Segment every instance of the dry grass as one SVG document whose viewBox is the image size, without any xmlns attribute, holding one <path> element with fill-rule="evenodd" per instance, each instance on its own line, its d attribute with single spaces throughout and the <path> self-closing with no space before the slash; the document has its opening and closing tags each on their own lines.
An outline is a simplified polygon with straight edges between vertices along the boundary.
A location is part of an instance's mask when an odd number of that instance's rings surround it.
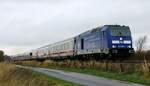
<svg viewBox="0 0 150 86">
<path fill-rule="evenodd" d="M 140 67 L 141 64 L 136 64 L 120 63 L 105 62 L 91 61 L 68 61 L 70 60 L 63 61 L 59 61 L 61 62 L 48 60 L 47 61 L 40 63 L 42 62 L 32 61 L 16 62 L 16 64 L 31 66 L 41 67 L 52 68 L 71 68 L 86 69 L 92 69 L 106 71 L 112 71 L 120 73 L 132 73 L 136 71 L 140 71 L 135 69 L 140 69 L 141 65 Z"/>
<path fill-rule="evenodd" d="M 32 71 L 24 69 L 18 68 L 17 68 L 13 65 L 5 63 L 0 63 L 0 69 L 1 67 L 0 74 L 0 86 L 55 86 L 55 83 L 51 83 L 46 80 L 43 80 L 38 77 L 34 75 L 33 75 Z"/>
<path fill-rule="evenodd" d="M 126 81 L 136 83 L 147 85 L 149 86 L 150 84 L 150 63 L 148 63 L 145 59 L 145 63 L 136 63 L 138 64 L 131 63 L 133 64 L 125 63 L 120 63 L 106 62 L 90 61 L 68 61 L 70 60 L 62 61 L 53 61 L 47 60 L 47 61 L 40 63 L 42 62 L 32 61 L 16 62 L 16 64 L 20 63 L 21 64 L 31 66 L 44 67 L 46 68 L 59 69 L 67 71 L 77 72 L 82 73 L 94 75 L 98 76 L 103 77 L 114 79 Z"/>
<path fill-rule="evenodd" d="M 7 78 L 4 76 L 8 75 L 6 74 L 15 69 L 15 67 L 16 66 L 5 63 L 0 63 L 0 81 L 4 79 L 2 78 Z"/>
<path fill-rule="evenodd" d="M 144 64 L 142 64 L 142 71 L 145 79 L 150 79 L 150 63 L 147 63 L 146 59 L 144 62 Z"/>
<path fill-rule="evenodd" d="M 11 64 L 5 63 L 0 63 L 0 86 L 66 86 L 66 85 L 62 85 L 57 82 L 63 82 L 61 83 L 65 82 L 60 80 L 55 81 L 55 78 L 50 78 L 52 79 L 46 78 L 45 78 L 42 74 L 40 78 L 40 75 L 36 75 L 36 73 L 26 69 L 18 68 Z M 67 86 L 71 86 L 73 85 L 69 85 Z M 64 83 L 66 84 L 66 82 Z M 76 86 L 75 84 L 74 86 Z"/>
<path fill-rule="evenodd" d="M 135 63 L 137 64 L 131 63 L 132 64 L 126 63 L 120 63 L 106 62 L 90 61 L 68 61 L 70 60 L 63 61 L 59 61 L 61 62 L 48 60 L 44 62 L 43 63 L 35 61 L 30 61 L 20 62 L 16 62 L 19 63 L 30 66 L 44 67 L 49 68 L 72 68 L 83 69 L 87 69 L 105 71 L 115 72 L 125 74 L 127 74 L 140 73 L 142 77 L 143 76 L 146 79 L 150 79 L 150 63 L 148 63 L 145 59 L 145 63 Z"/>
<path fill-rule="evenodd" d="M 77 72 L 85 73 L 89 74 L 102 75 L 97 72 L 104 72 L 107 73 L 107 72 L 116 74 L 120 74 L 124 76 L 123 77 L 127 77 L 123 79 L 121 75 L 120 77 L 121 79 L 119 80 L 125 80 L 133 82 L 136 82 L 144 84 L 144 83 L 150 85 L 149 80 L 150 82 L 150 60 L 149 55 L 150 57 L 150 51 L 146 51 L 146 52 L 137 53 L 131 57 L 132 58 L 128 60 L 131 61 L 143 61 L 145 58 L 144 63 L 121 63 L 105 62 L 101 62 L 93 60 L 94 61 L 72 61 L 68 60 L 64 61 L 54 61 L 48 60 L 44 62 L 31 61 L 17 62 L 15 63 L 18 64 L 32 66 L 43 67 L 56 69 L 69 70 Z M 95 71 L 97 71 L 96 72 L 92 72 Z M 113 78 L 115 78 L 114 76 Z"/>
<path fill-rule="evenodd" d="M 149 59 L 150 55 L 150 50 L 148 50 L 146 51 L 137 52 L 129 59 L 135 60 L 139 60 L 144 61 L 144 63 L 140 65 L 140 70 L 139 68 L 140 72 L 142 72 L 143 76 L 145 79 L 149 79 L 150 81 L 150 57 Z"/>
</svg>

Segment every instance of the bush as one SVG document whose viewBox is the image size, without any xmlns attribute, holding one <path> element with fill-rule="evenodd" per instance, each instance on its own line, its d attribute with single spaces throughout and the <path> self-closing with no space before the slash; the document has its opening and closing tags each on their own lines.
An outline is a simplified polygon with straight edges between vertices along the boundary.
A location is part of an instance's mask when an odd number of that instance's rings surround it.
<svg viewBox="0 0 150 86">
<path fill-rule="evenodd" d="M 129 56 L 129 60 L 141 60 L 139 61 L 143 60 L 143 62 L 146 58 L 146 60 L 150 60 L 149 55 L 150 57 L 150 50 L 146 50 L 148 51 L 136 52 L 135 53 L 135 54 L 130 57 Z"/>
<path fill-rule="evenodd" d="M 0 51 L 0 62 L 3 61 L 4 61 L 4 53 L 1 49 Z"/>
</svg>

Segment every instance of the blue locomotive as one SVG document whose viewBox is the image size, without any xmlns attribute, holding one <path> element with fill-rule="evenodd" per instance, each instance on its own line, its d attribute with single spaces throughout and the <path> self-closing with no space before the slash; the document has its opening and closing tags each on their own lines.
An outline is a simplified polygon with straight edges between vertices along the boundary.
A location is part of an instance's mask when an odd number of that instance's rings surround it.
<svg viewBox="0 0 150 86">
<path fill-rule="evenodd" d="M 121 57 L 130 55 L 134 53 L 134 50 L 132 44 L 132 38 L 130 29 L 128 26 L 112 25 L 103 25 L 105 26 L 95 28 L 91 30 L 85 32 L 75 37 L 62 41 L 52 44 L 44 46 L 40 48 L 33 50 L 32 51 L 17 55 L 14 59 L 17 60 L 21 60 L 45 59 L 69 59 L 74 58 L 74 59 L 78 58 L 82 59 L 90 57 L 91 58 L 98 58 L 98 59 L 111 57 L 114 58 L 118 56 Z"/>
<path fill-rule="evenodd" d="M 128 26 L 112 25 L 104 25 L 104 26 L 96 28 L 79 35 L 80 36 L 75 37 L 75 47 L 76 55 L 94 55 L 98 55 L 102 56 L 107 55 L 111 57 L 114 56 L 120 56 L 118 55 L 126 56 L 134 53 L 134 50 L 132 44 L 132 40 L 130 28 Z"/>
</svg>

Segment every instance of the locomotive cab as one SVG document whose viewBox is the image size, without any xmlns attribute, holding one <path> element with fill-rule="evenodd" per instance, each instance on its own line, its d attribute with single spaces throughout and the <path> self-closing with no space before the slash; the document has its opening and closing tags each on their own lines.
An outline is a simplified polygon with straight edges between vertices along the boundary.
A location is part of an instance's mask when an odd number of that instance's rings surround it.
<svg viewBox="0 0 150 86">
<path fill-rule="evenodd" d="M 109 45 L 110 53 L 113 55 L 129 55 L 134 53 L 134 50 L 132 44 L 132 40 L 130 28 L 127 26 L 113 25 L 115 26 L 109 26 L 108 32 L 109 30 L 109 38 L 108 36 L 109 41 Z"/>
</svg>

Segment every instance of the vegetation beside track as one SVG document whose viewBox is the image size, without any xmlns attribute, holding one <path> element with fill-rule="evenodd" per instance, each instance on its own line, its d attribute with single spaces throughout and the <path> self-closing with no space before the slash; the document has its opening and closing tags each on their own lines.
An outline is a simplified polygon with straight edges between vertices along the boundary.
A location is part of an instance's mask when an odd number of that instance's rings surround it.
<svg viewBox="0 0 150 86">
<path fill-rule="evenodd" d="M 20 68 L 19 68 L 14 65 L 6 63 L 0 63 L 0 86 L 79 86 L 79 85 L 72 83 L 61 80 L 56 78 L 50 77 L 40 73 L 31 71 L 31 70 Z"/>
<path fill-rule="evenodd" d="M 4 61 L 4 51 L 0 50 L 0 62 Z"/>
<path fill-rule="evenodd" d="M 89 74 L 97 76 L 109 78 L 119 80 L 131 82 L 147 85 L 150 85 L 150 63 L 146 63 L 148 62 L 137 64 L 139 63 L 133 64 L 125 63 L 121 63 L 105 62 L 91 61 L 68 61 L 70 60 L 62 61 L 49 61 L 51 60 L 43 62 L 31 61 L 24 61 L 16 62 L 16 64 L 24 65 L 28 66 L 41 67 L 49 68 L 62 70 L 76 72 L 82 73 Z"/>
</svg>

